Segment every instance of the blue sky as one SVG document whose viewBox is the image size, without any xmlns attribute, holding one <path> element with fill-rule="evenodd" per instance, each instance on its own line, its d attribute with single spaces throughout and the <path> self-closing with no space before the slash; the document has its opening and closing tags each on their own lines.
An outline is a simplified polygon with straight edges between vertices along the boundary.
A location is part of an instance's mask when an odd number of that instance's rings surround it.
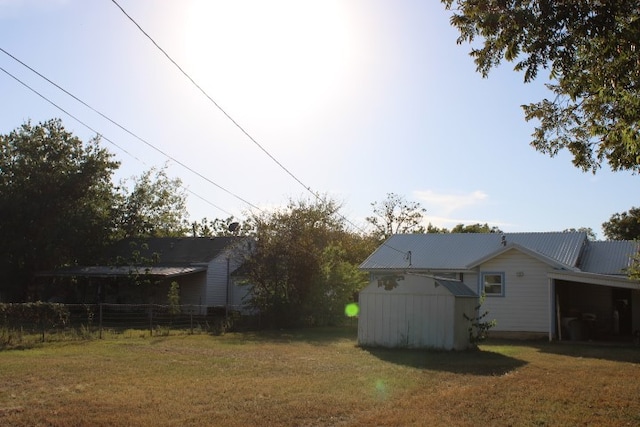
<svg viewBox="0 0 640 427">
<path fill-rule="evenodd" d="M 67 128 L 86 141 L 98 132 L 125 150 L 103 141 L 122 163 L 116 181 L 167 164 L 170 176 L 179 177 L 190 191 L 189 208 L 191 219 L 241 217 L 251 208 L 239 197 L 264 210 L 312 195 L 262 151 L 255 141 L 305 185 L 342 203 L 342 214 L 355 224 L 365 226 L 364 218 L 372 213 L 371 203 L 384 200 L 391 191 L 427 208 L 426 222 L 449 229 L 459 223 L 487 223 L 508 232 L 560 230 L 590 226 L 602 239 L 601 226 L 613 213 L 625 211 L 638 204 L 633 194 L 638 177 L 626 172 L 611 173 L 606 165 L 595 175 L 575 169 L 567 152 L 551 159 L 528 146 L 535 123 L 526 123 L 520 105 L 549 97 L 542 80 L 526 85 L 507 63 L 482 80 L 468 54 L 469 45 L 456 45 L 457 32 L 449 25 L 450 13 L 436 0 L 286 0 L 182 1 L 122 0 L 117 1 L 151 37 L 256 141 L 250 139 L 183 76 L 110 0 L 0 0 L 0 47 L 198 174 L 191 172 L 84 107 L 0 52 L 0 66 L 90 126 L 89 130 L 0 71 L 0 133 L 7 133 L 29 119 L 35 123 L 59 116 Z"/>
</svg>

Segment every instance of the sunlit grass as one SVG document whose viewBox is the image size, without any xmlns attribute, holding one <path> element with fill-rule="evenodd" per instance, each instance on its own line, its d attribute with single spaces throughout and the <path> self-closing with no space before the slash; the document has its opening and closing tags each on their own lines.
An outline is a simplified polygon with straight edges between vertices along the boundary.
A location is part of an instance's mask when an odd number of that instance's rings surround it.
<svg viewBox="0 0 640 427">
<path fill-rule="evenodd" d="M 255 333 L 234 333 L 221 336 L 183 334 L 153 337 L 135 330 L 92 341 L 51 342 L 28 349 L 0 351 L 0 425 L 30 426 L 125 425 L 209 425 L 232 426 L 263 425 L 470 425 L 637 425 L 640 421 L 640 349 L 580 346 L 521 342 L 497 342 L 483 345 L 480 352 L 405 351 L 357 348 L 354 328 Z"/>
</svg>

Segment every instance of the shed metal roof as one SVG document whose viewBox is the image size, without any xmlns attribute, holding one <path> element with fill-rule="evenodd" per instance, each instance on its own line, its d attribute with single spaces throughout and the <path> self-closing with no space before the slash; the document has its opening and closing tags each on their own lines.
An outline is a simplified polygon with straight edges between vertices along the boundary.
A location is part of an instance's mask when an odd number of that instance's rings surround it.
<svg viewBox="0 0 640 427">
<path fill-rule="evenodd" d="M 392 236 L 375 251 L 361 264 L 360 268 L 366 270 L 395 269 L 447 270 L 466 270 L 476 262 L 493 253 L 497 253 L 503 248 L 511 243 L 518 245 L 568 267 L 576 267 L 583 247 L 588 240 L 585 232 L 541 232 L 539 233 L 464 233 L 442 234 L 429 233 L 425 234 L 401 234 Z"/>
<path fill-rule="evenodd" d="M 444 286 L 452 295 L 462 297 L 478 297 L 478 295 L 467 286 L 463 282 L 439 278 L 434 278 L 435 282 L 440 285 Z"/>
</svg>

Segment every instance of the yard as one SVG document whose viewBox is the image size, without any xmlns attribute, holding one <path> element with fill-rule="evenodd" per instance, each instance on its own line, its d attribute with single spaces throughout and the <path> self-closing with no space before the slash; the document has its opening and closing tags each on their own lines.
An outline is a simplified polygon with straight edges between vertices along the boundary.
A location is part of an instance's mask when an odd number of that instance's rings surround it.
<svg viewBox="0 0 640 427">
<path fill-rule="evenodd" d="M 478 352 L 437 352 L 366 349 L 357 347 L 354 328 L 278 332 L 157 336 L 133 332 L 111 336 L 103 340 L 50 342 L 27 349 L 0 351 L 0 425 L 21 426 L 110 426 L 133 425 L 173 426 L 237 426 L 260 425 L 306 426 L 503 425 L 640 425 L 640 348 L 573 345 L 542 342 L 489 342 Z"/>
</svg>

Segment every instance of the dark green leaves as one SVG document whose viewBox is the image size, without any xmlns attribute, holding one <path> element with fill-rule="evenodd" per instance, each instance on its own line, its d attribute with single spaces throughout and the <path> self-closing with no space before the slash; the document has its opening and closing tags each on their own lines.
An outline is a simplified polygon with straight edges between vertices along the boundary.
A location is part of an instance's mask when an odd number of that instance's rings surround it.
<svg viewBox="0 0 640 427">
<path fill-rule="evenodd" d="M 595 172 L 606 161 L 613 170 L 640 171 L 640 132 L 638 121 L 640 114 L 640 2 L 636 0 L 613 0 L 604 2 L 596 0 L 556 1 L 545 0 L 441 0 L 446 7 L 454 12 L 450 23 L 461 32 L 457 43 L 474 43 L 470 53 L 479 71 L 484 77 L 504 60 L 514 63 L 514 69 L 524 73 L 524 82 L 529 82 L 536 78 L 541 70 L 549 70 L 551 98 L 523 106 L 526 120 L 538 120 L 531 144 L 538 150 L 553 156 L 563 149 L 571 151 L 575 167 Z M 476 38 L 482 38 L 479 48 Z"/>
</svg>

